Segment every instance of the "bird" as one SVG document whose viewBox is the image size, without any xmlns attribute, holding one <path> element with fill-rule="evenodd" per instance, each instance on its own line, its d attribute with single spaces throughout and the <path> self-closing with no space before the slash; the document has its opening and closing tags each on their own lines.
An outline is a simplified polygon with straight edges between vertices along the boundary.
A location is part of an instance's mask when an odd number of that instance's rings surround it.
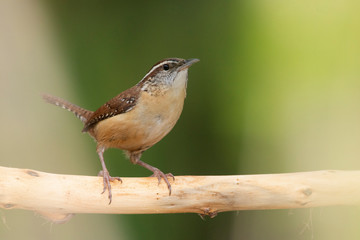
<svg viewBox="0 0 360 240">
<path fill-rule="evenodd" d="M 185 98 L 188 78 L 188 70 L 190 66 L 199 61 L 199 59 L 166 58 L 154 64 L 144 77 L 134 86 L 122 92 L 105 103 L 95 111 L 91 111 L 78 106 L 58 97 L 53 96 L 49 94 L 43 94 L 43 99 L 47 102 L 63 108 L 73 113 L 83 122 L 84 126 L 82 132 L 88 133 L 97 143 L 96 150 L 101 163 L 102 169 L 98 175 L 103 177 L 103 189 L 102 194 L 108 189 L 108 193 L 109 205 L 112 201 L 111 182 L 118 181 L 122 182 L 121 178 L 117 177 L 111 177 L 105 163 L 103 155 L 105 150 L 111 148 L 115 148 L 123 150 L 132 163 L 143 167 L 153 172 L 152 177 L 158 178 L 158 184 L 163 180 L 167 185 L 170 196 L 172 189 L 168 178 L 175 179 L 172 173 L 165 174 L 159 169 L 140 160 L 143 153 L 159 141 L 170 132 L 178 120 L 182 112 Z"/>
</svg>

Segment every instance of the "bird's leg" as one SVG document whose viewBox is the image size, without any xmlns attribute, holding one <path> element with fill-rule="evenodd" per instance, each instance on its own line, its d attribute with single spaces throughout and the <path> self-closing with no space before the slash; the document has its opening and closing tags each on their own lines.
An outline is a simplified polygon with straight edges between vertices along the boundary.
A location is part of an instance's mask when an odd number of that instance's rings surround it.
<svg viewBox="0 0 360 240">
<path fill-rule="evenodd" d="M 162 178 L 163 179 L 167 185 L 169 191 L 169 195 L 171 195 L 171 185 L 168 179 L 168 177 L 175 179 L 174 175 L 170 173 L 165 174 L 160 170 L 159 169 L 148 164 L 140 160 L 140 159 L 142 152 L 138 153 L 130 153 L 130 159 L 133 164 L 136 164 L 141 166 L 153 172 L 153 174 L 149 177 L 156 177 L 158 180 L 158 184 L 160 184 Z"/>
<path fill-rule="evenodd" d="M 108 196 L 109 200 L 109 204 L 111 204 L 112 200 L 112 195 L 111 186 L 110 182 L 116 181 L 117 180 L 122 182 L 121 178 L 117 177 L 112 177 L 110 176 L 105 164 L 105 162 L 103 156 L 105 149 L 104 147 L 97 147 L 97 152 L 99 156 L 101 163 L 102 167 L 102 171 L 99 172 L 98 176 L 102 176 L 103 178 L 103 185 L 104 185 L 102 193 L 103 194 L 106 190 L 107 189 L 109 193 Z"/>
</svg>

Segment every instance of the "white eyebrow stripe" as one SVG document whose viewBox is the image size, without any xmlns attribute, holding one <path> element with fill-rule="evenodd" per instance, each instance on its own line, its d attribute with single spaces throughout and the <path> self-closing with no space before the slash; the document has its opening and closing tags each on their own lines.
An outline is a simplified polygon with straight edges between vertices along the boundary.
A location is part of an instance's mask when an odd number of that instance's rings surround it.
<svg viewBox="0 0 360 240">
<path fill-rule="evenodd" d="M 165 60 L 167 61 L 163 61 L 153 67 L 143 78 L 144 80 L 150 73 L 154 72 L 152 71 L 154 70 L 160 66 L 165 64 L 168 63 L 172 63 L 177 61 L 171 60 Z"/>
</svg>

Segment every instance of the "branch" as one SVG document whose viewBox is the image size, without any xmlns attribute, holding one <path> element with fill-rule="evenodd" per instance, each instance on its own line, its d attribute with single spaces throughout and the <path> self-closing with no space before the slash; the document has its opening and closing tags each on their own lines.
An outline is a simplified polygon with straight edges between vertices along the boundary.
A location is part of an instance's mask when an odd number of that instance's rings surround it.
<svg viewBox="0 0 360 240">
<path fill-rule="evenodd" d="M 214 217 L 218 212 L 244 210 L 305 208 L 336 205 L 356 205 L 360 203 L 360 171 L 323 171 L 276 174 L 229 176 L 176 176 L 176 180 L 172 184 L 172 195 L 168 196 L 168 190 L 163 180 L 159 186 L 156 178 L 122 178 L 123 183 L 117 182 L 112 183 L 113 198 L 112 205 L 108 204 L 107 194 L 100 194 L 103 187 L 102 177 L 80 176 L 53 174 L 32 170 L 0 167 L 0 207 L 7 209 L 15 208 L 33 210 L 55 222 L 65 222 L 75 213 L 143 214 L 158 213 L 197 213 Z"/>
</svg>

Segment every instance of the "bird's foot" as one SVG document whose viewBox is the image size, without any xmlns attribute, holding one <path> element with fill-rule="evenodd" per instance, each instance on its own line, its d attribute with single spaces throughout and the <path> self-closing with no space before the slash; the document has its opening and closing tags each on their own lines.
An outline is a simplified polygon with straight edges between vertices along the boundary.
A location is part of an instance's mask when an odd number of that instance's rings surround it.
<svg viewBox="0 0 360 240">
<path fill-rule="evenodd" d="M 110 182 L 119 181 L 122 183 L 122 181 L 120 177 L 112 177 L 110 176 L 108 171 L 106 171 L 104 172 L 103 170 L 98 173 L 98 176 L 102 176 L 103 178 L 103 186 L 104 184 L 103 190 L 101 194 L 103 194 L 107 189 L 108 191 L 109 204 L 111 204 L 112 200 L 112 195 L 111 186 Z"/>
<path fill-rule="evenodd" d="M 164 174 L 163 172 L 156 168 L 153 169 L 153 174 L 149 177 L 156 177 L 158 180 L 158 184 L 160 184 L 161 180 L 161 179 L 165 179 L 164 180 L 167 185 L 169 192 L 169 197 L 171 194 L 171 185 L 168 179 L 169 178 L 173 178 L 173 181 L 175 181 L 175 179 L 174 175 L 170 173 Z"/>
</svg>

